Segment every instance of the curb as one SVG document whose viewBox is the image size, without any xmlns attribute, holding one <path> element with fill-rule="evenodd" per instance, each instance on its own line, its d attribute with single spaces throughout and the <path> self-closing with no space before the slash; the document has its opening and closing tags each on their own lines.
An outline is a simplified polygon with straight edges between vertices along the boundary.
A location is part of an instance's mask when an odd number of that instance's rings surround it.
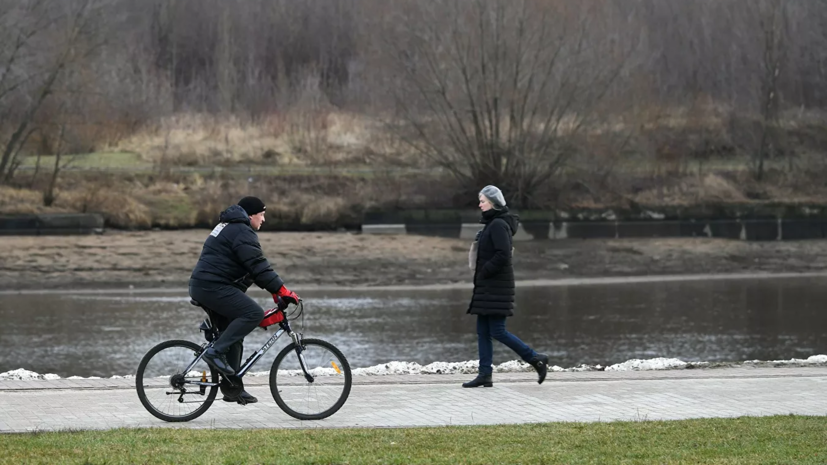
<svg viewBox="0 0 827 465">
<path fill-rule="evenodd" d="M 810 378 L 827 376 L 827 367 L 822 366 L 806 367 L 726 367 L 662 370 L 634 371 L 611 371 L 549 372 L 546 382 L 595 382 L 654 381 L 688 379 L 743 379 L 766 378 Z M 0 393 L 43 391 L 135 390 L 135 379 L 61 379 L 59 380 L 0 380 Z M 405 374 L 373 376 L 369 375 L 353 376 L 353 385 L 409 385 L 426 384 L 430 385 L 459 384 L 469 380 L 474 374 Z M 517 373 L 494 373 L 495 383 L 536 383 L 536 376 L 534 372 L 521 372 Z M 254 386 L 265 386 L 269 384 L 269 376 L 245 376 L 245 385 Z"/>
</svg>

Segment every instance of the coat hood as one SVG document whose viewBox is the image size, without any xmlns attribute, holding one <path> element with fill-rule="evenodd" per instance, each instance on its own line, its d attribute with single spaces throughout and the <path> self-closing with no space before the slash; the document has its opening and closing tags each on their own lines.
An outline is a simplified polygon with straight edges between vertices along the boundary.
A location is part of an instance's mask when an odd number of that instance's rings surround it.
<svg viewBox="0 0 827 465">
<path fill-rule="evenodd" d="M 489 210 L 483 213 L 481 222 L 487 224 L 497 218 L 503 219 L 510 228 L 512 236 L 516 235 L 519 223 L 519 217 L 515 214 L 510 213 L 507 207 L 503 207 L 503 210 Z"/>
<path fill-rule="evenodd" d="M 246 212 L 241 206 L 237 205 L 232 205 L 220 214 L 219 221 L 222 223 L 244 223 L 250 226 L 250 221 L 249 216 Z"/>
</svg>

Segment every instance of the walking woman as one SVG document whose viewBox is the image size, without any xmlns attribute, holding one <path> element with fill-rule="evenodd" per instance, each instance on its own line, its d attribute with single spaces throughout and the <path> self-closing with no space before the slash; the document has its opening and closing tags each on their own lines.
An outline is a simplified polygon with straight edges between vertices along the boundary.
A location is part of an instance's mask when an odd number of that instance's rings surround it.
<svg viewBox="0 0 827 465">
<path fill-rule="evenodd" d="M 463 384 L 463 388 L 492 387 L 493 338 L 509 347 L 525 361 L 534 367 L 538 374 L 538 383 L 542 383 L 547 375 L 548 356 L 536 352 L 522 341 L 506 330 L 506 317 L 513 316 L 515 289 L 515 281 L 512 263 L 512 236 L 517 232 L 517 218 L 509 212 L 502 191 L 494 185 L 488 185 L 479 192 L 479 206 L 482 211 L 482 222 L 485 226 L 477 236 L 473 297 L 467 312 L 477 316 L 477 325 L 479 360 L 479 374 L 475 379 Z"/>
</svg>

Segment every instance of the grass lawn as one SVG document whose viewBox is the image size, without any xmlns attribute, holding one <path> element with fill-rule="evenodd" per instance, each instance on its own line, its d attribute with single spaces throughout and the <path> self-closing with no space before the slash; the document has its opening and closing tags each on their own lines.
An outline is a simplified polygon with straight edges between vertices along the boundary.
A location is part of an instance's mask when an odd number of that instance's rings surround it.
<svg viewBox="0 0 827 465">
<path fill-rule="evenodd" d="M 142 160 L 138 154 L 127 152 L 96 152 L 85 154 L 73 154 L 61 156 L 61 165 L 69 169 L 85 170 L 104 169 L 128 169 L 151 168 L 151 164 Z M 41 170 L 49 171 L 54 167 L 55 157 L 50 155 L 43 155 L 40 160 Z M 37 156 L 27 156 L 22 158 L 21 168 L 33 169 L 37 162 Z"/>
<path fill-rule="evenodd" d="M 255 175 L 278 176 L 317 175 L 333 174 L 339 176 L 348 176 L 371 179 L 378 176 L 389 177 L 410 175 L 417 176 L 431 175 L 443 171 L 436 167 L 424 168 L 408 168 L 377 164 L 368 165 L 358 164 L 282 165 L 265 163 L 253 164 L 239 162 L 238 164 L 222 165 L 166 166 L 163 171 L 171 173 L 229 174 L 247 176 Z M 85 154 L 67 155 L 62 156 L 61 163 L 63 169 L 79 173 L 109 171 L 133 174 L 150 174 L 158 171 L 158 166 L 144 160 L 137 153 L 125 152 L 98 152 Z M 615 172 L 621 176 L 638 176 L 653 172 L 656 168 L 651 159 L 631 154 L 615 165 Z M 709 173 L 723 171 L 732 173 L 750 171 L 752 167 L 747 157 L 705 160 L 702 165 L 702 173 Z M 41 156 L 40 173 L 50 173 L 54 165 L 54 156 Z M 31 172 L 35 167 L 37 156 L 25 156 L 21 164 L 21 172 Z M 772 159 L 766 161 L 766 170 L 776 169 L 785 170 L 788 162 L 784 159 Z M 699 164 L 695 160 L 684 167 L 687 172 L 697 174 Z M 582 169 L 586 167 L 575 168 L 568 166 L 563 170 Z"/>
<path fill-rule="evenodd" d="M 401 463 L 622 463 L 627 464 L 664 463 L 745 464 L 774 463 L 827 463 L 827 417 L 778 416 L 760 418 L 706 419 L 662 422 L 564 423 L 501 426 L 394 429 L 250 430 L 198 430 L 163 428 L 85 432 L 39 433 L 0 435 L 0 463 L 84 463 L 97 464 L 136 463 Z"/>
<path fill-rule="evenodd" d="M 176 173 L 218 173 L 270 175 L 335 174 L 370 178 L 379 175 L 399 175 L 435 172 L 433 168 L 423 169 L 368 165 L 330 165 L 308 166 L 300 165 L 254 164 L 237 163 L 226 166 L 210 165 L 180 166 L 167 166 L 165 172 Z M 158 171 L 158 167 L 142 159 L 139 154 L 128 152 L 94 152 L 96 153 L 65 155 L 60 158 L 63 169 L 78 172 L 114 171 L 135 174 L 144 174 Z M 49 174 L 54 167 L 55 156 L 43 155 L 40 160 L 40 171 Z M 21 169 L 26 172 L 31 172 L 36 166 L 38 156 L 27 156 L 22 158 Z"/>
<path fill-rule="evenodd" d="M 282 165 L 265 163 L 253 164 L 240 162 L 224 166 L 215 165 L 169 166 L 164 170 L 173 173 L 221 173 L 269 175 L 335 174 L 370 178 L 379 175 L 402 175 L 406 174 L 421 175 L 438 172 L 438 168 L 403 168 L 378 164 L 356 164 Z M 157 172 L 158 167 L 143 159 L 139 154 L 131 152 L 96 152 L 84 154 L 63 155 L 61 161 L 65 169 L 77 172 L 108 170 L 136 174 Z M 638 154 L 625 154 L 615 167 L 617 174 L 636 175 L 652 172 L 656 167 L 651 158 Z M 737 157 L 713 158 L 702 162 L 703 172 L 707 173 L 719 171 L 740 172 L 752 170 L 749 157 Z M 765 160 L 766 169 L 785 169 L 788 162 L 785 158 Z M 50 173 L 54 163 L 54 156 L 43 155 L 41 159 L 41 171 Z M 34 170 L 37 156 L 27 156 L 22 159 L 21 168 L 25 171 Z M 689 172 L 697 173 L 698 161 L 691 161 L 685 167 Z"/>
</svg>

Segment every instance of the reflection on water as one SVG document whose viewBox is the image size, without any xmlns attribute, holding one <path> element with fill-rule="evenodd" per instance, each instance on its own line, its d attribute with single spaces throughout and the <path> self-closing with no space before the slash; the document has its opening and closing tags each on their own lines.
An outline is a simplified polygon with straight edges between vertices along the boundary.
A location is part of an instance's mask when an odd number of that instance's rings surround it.
<svg viewBox="0 0 827 465">
<path fill-rule="evenodd" d="M 568 367 L 583 363 L 608 365 L 634 358 L 673 357 L 688 361 L 730 361 L 802 358 L 827 352 L 827 314 L 821 309 L 827 295 L 822 278 L 773 279 L 641 283 L 518 289 L 516 317 L 509 319 L 509 329 L 538 350 L 549 353 L 553 364 Z M 203 317 L 201 310 L 191 306 L 185 293 L 160 295 L 2 295 L 0 303 L 0 372 L 20 368 L 63 376 L 107 376 L 133 374 L 143 354 L 154 345 L 169 338 L 200 341 L 197 327 Z M 465 314 L 470 290 L 431 291 L 303 292 L 306 303 L 305 335 L 325 339 L 340 347 L 355 368 L 396 360 L 426 364 L 436 361 L 460 361 L 477 359 L 474 318 Z M 257 329 L 245 340 L 246 353 L 261 346 L 272 333 Z M 288 342 L 285 336 L 268 353 L 252 371 L 267 371 L 277 352 Z M 495 364 L 514 359 L 515 355 L 499 344 L 495 345 Z M 262 297 L 259 301 L 265 307 L 272 302 Z"/>
</svg>

